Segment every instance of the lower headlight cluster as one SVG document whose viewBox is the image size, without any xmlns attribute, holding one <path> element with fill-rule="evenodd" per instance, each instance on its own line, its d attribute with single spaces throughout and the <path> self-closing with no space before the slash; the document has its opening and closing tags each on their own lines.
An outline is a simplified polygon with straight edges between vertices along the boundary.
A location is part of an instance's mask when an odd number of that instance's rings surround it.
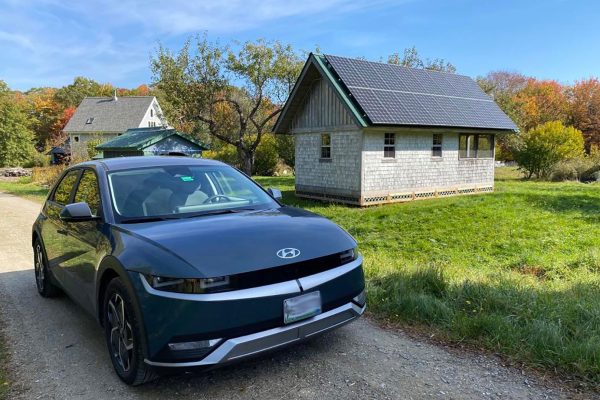
<svg viewBox="0 0 600 400">
<path fill-rule="evenodd" d="M 209 278 L 187 279 L 171 278 L 148 275 L 144 275 L 145 279 L 151 287 L 157 290 L 179 293 L 195 294 L 210 293 L 225 291 L 229 289 L 230 281 L 228 276 Z"/>
</svg>

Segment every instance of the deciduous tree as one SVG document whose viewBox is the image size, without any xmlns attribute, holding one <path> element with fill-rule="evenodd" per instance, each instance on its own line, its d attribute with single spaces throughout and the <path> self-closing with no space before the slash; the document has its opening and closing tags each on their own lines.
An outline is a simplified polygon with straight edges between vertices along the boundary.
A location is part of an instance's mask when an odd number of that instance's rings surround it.
<svg viewBox="0 0 600 400">
<path fill-rule="evenodd" d="M 9 93 L 7 85 L 2 81 L 0 81 L 0 166 L 20 166 L 29 160 L 35 151 L 33 144 L 34 137 L 32 132 L 29 127 L 29 122 L 26 115 L 14 102 Z"/>
<path fill-rule="evenodd" d="M 578 81 L 569 91 L 570 102 L 569 117 L 570 122 L 578 129 L 582 131 L 585 139 L 588 152 L 594 146 L 600 146 L 600 81 L 596 78 L 591 78 L 586 80 Z"/>
<path fill-rule="evenodd" d="M 112 96 L 115 88 L 109 84 L 101 84 L 93 80 L 83 77 L 76 77 L 73 83 L 57 90 L 55 97 L 58 102 L 65 108 L 72 107 L 77 107 L 86 96 Z"/>
<path fill-rule="evenodd" d="M 252 173 L 255 153 L 265 133 L 269 132 L 295 82 L 303 62 L 289 45 L 261 40 L 242 44 L 234 48 L 209 42 L 205 36 L 189 40 L 177 54 L 161 46 L 151 61 L 154 82 L 161 96 L 162 104 L 169 120 L 180 125 L 192 124 L 194 134 L 205 132 L 218 139 L 235 147 L 243 170 L 248 174 Z"/>
<path fill-rule="evenodd" d="M 568 112 L 568 105 L 565 88 L 556 81 L 548 80 L 541 81 L 530 78 L 524 88 L 517 92 L 514 98 L 516 108 L 516 112 L 513 116 L 520 128 L 526 131 L 550 121 L 559 121 L 566 123 Z"/>
<path fill-rule="evenodd" d="M 444 59 L 440 58 L 428 59 L 430 58 L 423 59 L 419 54 L 415 46 L 412 47 L 404 49 L 402 55 L 398 52 L 394 53 L 388 57 L 388 63 L 414 68 L 419 68 L 444 72 L 455 73 L 457 68 L 452 64 Z"/>
</svg>

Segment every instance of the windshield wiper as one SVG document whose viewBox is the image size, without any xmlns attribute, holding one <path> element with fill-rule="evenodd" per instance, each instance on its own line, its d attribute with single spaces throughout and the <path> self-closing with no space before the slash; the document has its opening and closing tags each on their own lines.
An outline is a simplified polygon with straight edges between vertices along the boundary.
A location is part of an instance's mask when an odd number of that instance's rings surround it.
<svg viewBox="0 0 600 400">
<path fill-rule="evenodd" d="M 206 216 L 220 215 L 223 214 L 237 213 L 245 211 L 257 211 L 257 209 L 251 208 L 236 208 L 234 209 L 227 209 L 208 211 L 194 214 L 183 217 L 181 218 L 190 218 Z"/>
<path fill-rule="evenodd" d="M 150 217 L 141 217 L 125 219 L 120 221 L 120 223 L 127 224 L 136 223 L 153 222 L 169 220 L 178 219 L 177 217 L 161 217 L 154 216 Z"/>
</svg>

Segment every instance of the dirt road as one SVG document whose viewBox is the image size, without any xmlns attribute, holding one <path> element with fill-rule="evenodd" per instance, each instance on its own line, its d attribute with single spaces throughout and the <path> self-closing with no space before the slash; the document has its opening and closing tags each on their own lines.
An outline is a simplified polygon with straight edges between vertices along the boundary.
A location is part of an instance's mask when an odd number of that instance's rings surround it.
<svg viewBox="0 0 600 400">
<path fill-rule="evenodd" d="M 88 316 L 66 297 L 50 300 L 41 298 L 36 291 L 32 266 L 31 225 L 40 209 L 39 204 L 0 192 L 0 323 L 8 339 L 8 345 L 12 358 L 10 367 L 18 383 L 14 398 L 37 399 L 247 399 L 420 399 L 425 398 L 464 399 L 507 398 L 530 399 L 565 398 L 566 394 L 555 388 L 545 388 L 520 372 L 501 366 L 497 360 L 485 356 L 459 355 L 434 345 L 417 341 L 399 333 L 385 330 L 364 319 L 312 341 L 260 358 L 210 372 L 164 378 L 143 387 L 131 388 L 121 383 L 113 372 L 101 331 L 92 317 Z"/>
</svg>

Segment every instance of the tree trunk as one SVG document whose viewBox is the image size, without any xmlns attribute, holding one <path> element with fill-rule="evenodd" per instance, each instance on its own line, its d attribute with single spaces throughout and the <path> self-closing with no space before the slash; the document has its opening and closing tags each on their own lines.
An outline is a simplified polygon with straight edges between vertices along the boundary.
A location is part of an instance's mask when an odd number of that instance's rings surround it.
<svg viewBox="0 0 600 400">
<path fill-rule="evenodd" d="M 254 152 L 248 149 L 238 148 L 238 154 L 242 171 L 249 176 L 251 176 L 253 171 L 254 157 Z"/>
</svg>

